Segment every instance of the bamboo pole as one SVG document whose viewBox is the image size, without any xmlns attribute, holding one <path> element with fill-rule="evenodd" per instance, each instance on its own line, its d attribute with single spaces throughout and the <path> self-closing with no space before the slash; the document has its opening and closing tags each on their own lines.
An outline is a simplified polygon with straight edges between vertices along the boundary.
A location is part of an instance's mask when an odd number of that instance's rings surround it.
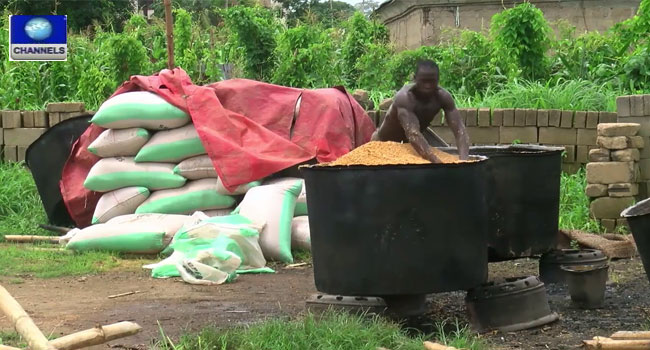
<svg viewBox="0 0 650 350">
<path fill-rule="evenodd" d="M 458 349 L 437 343 L 429 342 L 430 341 L 425 341 L 424 344 L 425 349 L 428 350 L 458 350 Z"/>
<path fill-rule="evenodd" d="M 165 12 L 166 31 L 167 43 L 168 65 L 168 69 L 174 69 L 174 47 L 173 26 L 173 22 L 171 6 L 171 0 L 164 0 Z"/>
<path fill-rule="evenodd" d="M 650 332 L 648 331 L 620 331 L 615 333 L 610 337 L 610 338 L 614 340 L 650 340 Z"/>
<path fill-rule="evenodd" d="M 34 235 L 5 235 L 4 237 L 6 242 L 24 243 L 43 242 L 55 244 L 59 244 L 59 237 L 38 236 Z"/>
<path fill-rule="evenodd" d="M 142 329 L 138 324 L 131 322 L 120 322 L 118 323 L 89 329 L 75 333 L 50 341 L 50 344 L 58 350 L 73 350 L 102 344 L 112 340 L 129 336 L 136 334 Z"/>
<path fill-rule="evenodd" d="M 10 294 L 4 287 L 0 286 L 0 309 L 9 319 L 18 333 L 26 340 L 31 350 L 54 350 L 54 348 L 49 344 L 47 339 L 29 316 L 21 306 Z"/>
<path fill-rule="evenodd" d="M 22 349 L 9 346 L 0 344 L 0 350 L 22 350 Z"/>
<path fill-rule="evenodd" d="M 586 340 L 582 342 L 585 344 L 585 349 L 590 350 L 650 350 L 650 340 L 615 340 L 610 338 L 602 337 L 594 337 L 594 340 Z"/>
</svg>

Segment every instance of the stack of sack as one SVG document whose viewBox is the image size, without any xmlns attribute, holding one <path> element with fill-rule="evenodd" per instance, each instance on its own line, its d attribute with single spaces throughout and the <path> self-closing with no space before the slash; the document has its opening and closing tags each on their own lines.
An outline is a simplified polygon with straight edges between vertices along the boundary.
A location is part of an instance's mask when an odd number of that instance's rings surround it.
<svg viewBox="0 0 650 350">
<path fill-rule="evenodd" d="M 84 183 L 86 189 L 104 193 L 97 204 L 93 217 L 93 226 L 75 232 L 68 238 L 67 247 L 76 250 L 114 250 L 133 253 L 173 253 L 181 247 L 187 251 L 189 246 L 174 242 L 175 237 L 191 231 L 196 227 L 206 227 L 210 218 L 227 216 L 219 227 L 207 226 L 221 233 L 221 227 L 238 216 L 255 223 L 251 230 L 258 232 L 258 236 L 248 235 L 258 241 L 264 259 L 293 263 L 292 249 L 310 250 L 309 231 L 304 180 L 297 178 L 280 178 L 266 181 L 262 179 L 240 186 L 230 193 L 221 182 L 188 114 L 153 93 L 137 91 L 119 94 L 109 99 L 98 110 L 90 122 L 107 129 L 88 146 L 88 151 L 102 158 L 91 169 Z M 183 259 L 197 257 L 196 249 L 192 248 L 193 253 L 178 253 L 173 258 L 175 269 L 180 272 Z M 169 277 L 169 272 L 161 273 L 155 269 L 153 276 Z M 212 233 L 209 239 L 223 241 Z M 199 262 L 195 261 L 191 265 L 196 267 Z M 242 256 L 238 255 L 240 260 L 247 260 Z M 254 269 L 263 267 L 255 264 Z"/>
</svg>

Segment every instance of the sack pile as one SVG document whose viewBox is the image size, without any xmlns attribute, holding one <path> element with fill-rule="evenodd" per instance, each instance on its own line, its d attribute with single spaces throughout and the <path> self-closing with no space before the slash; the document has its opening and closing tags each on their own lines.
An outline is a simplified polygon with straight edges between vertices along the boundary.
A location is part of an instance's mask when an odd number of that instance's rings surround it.
<svg viewBox="0 0 650 350">
<path fill-rule="evenodd" d="M 127 92 L 108 99 L 98 110 L 90 122 L 107 129 L 88 147 L 88 151 L 102 158 L 91 169 L 84 183 L 87 189 L 103 193 L 94 211 L 93 226 L 75 232 L 67 244 L 68 248 L 78 250 L 114 250 L 135 253 L 172 253 L 166 264 L 158 265 L 153 274 L 155 278 L 195 273 L 202 269 L 218 277 L 219 284 L 231 279 L 233 272 L 243 266 L 259 268 L 263 259 L 293 263 L 292 249 L 310 249 L 307 203 L 304 180 L 298 178 L 262 179 L 240 186 L 230 193 L 221 182 L 188 114 L 151 92 Z M 188 232 L 212 230 L 208 237 L 216 232 L 227 232 L 222 228 L 241 217 L 256 225 L 253 229 L 260 234 L 244 234 L 252 247 L 258 244 L 264 259 L 255 258 L 256 263 L 251 265 L 247 262 L 257 249 L 248 249 L 248 254 L 234 250 L 233 236 L 213 237 L 187 240 Z M 213 253 L 220 251 L 219 259 L 205 252 L 198 253 L 206 249 Z M 225 217 L 218 225 L 208 220 Z M 214 268 L 222 272 L 216 272 L 205 266 L 206 262 Z M 184 252 L 174 254 L 180 246 Z M 192 246 L 198 241 L 201 249 Z M 175 237 L 186 237 L 179 241 Z M 191 215 L 199 212 L 203 215 Z"/>
</svg>

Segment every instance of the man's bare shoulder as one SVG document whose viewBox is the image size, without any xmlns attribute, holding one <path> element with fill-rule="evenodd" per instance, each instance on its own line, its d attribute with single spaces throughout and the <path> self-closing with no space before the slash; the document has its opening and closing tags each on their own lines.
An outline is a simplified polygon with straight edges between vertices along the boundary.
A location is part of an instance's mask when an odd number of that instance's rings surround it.
<svg viewBox="0 0 650 350">
<path fill-rule="evenodd" d="M 414 84 L 407 84 L 399 90 L 396 94 L 394 98 L 393 105 L 396 107 L 405 108 L 409 108 L 412 104 L 412 97 L 410 92 L 413 85 Z"/>
<path fill-rule="evenodd" d="M 452 95 L 445 89 L 439 86 L 437 95 L 439 100 L 439 101 L 443 107 L 451 107 L 455 106 L 454 100 Z"/>
</svg>

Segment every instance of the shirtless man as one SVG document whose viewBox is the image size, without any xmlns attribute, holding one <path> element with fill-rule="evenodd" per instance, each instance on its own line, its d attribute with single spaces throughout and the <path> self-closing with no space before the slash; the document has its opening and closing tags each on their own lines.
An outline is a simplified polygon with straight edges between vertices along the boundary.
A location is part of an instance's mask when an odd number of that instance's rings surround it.
<svg viewBox="0 0 650 350">
<path fill-rule="evenodd" d="M 469 139 L 462 120 L 450 93 L 438 85 L 439 79 L 439 68 L 435 62 L 428 60 L 418 61 L 415 76 L 415 83 L 406 85 L 398 92 L 381 125 L 372 136 L 372 141 L 384 141 L 409 142 L 422 157 L 434 163 L 440 162 L 433 152 L 423 133 L 427 132 L 438 138 L 433 132 L 427 129 L 434 117 L 442 108 L 445 112 L 445 118 L 455 137 L 460 159 L 467 160 L 469 151 Z"/>
</svg>

